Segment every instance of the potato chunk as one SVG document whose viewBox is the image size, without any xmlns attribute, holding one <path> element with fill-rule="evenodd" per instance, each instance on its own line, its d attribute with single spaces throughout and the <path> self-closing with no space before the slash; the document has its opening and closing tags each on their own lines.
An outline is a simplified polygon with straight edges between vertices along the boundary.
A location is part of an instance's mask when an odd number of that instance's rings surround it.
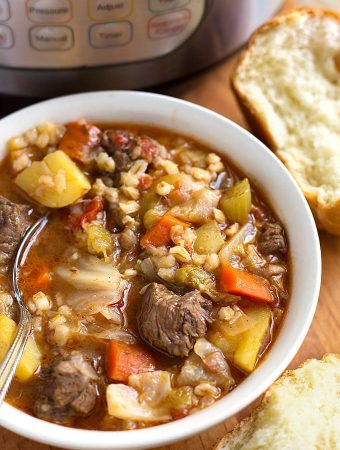
<svg viewBox="0 0 340 450">
<path fill-rule="evenodd" d="M 248 316 L 256 322 L 253 327 L 243 333 L 239 344 L 234 354 L 234 363 L 240 368 L 248 373 L 253 371 L 255 367 L 260 349 L 270 327 L 272 313 L 270 308 L 266 306 L 250 306 L 245 311 Z"/>
<path fill-rule="evenodd" d="M 196 231 L 197 237 L 194 245 L 194 249 L 197 253 L 202 254 L 206 254 L 217 253 L 221 248 L 224 243 L 221 233 L 216 221 L 211 221 L 199 227 Z"/>
<path fill-rule="evenodd" d="M 59 150 L 49 154 L 41 162 L 35 162 L 29 167 L 22 171 L 15 179 L 16 184 L 35 200 L 45 206 L 53 208 L 60 208 L 71 204 L 77 200 L 90 190 L 91 186 L 88 179 L 71 159 L 63 151 Z"/>
<path fill-rule="evenodd" d="M 229 336 L 225 337 L 222 332 L 212 330 L 208 335 L 210 342 L 220 349 L 227 358 L 233 361 L 233 357 L 238 345 L 240 341 L 240 335 L 233 336 Z"/>
<path fill-rule="evenodd" d="M 42 356 L 40 351 L 36 343 L 31 336 L 29 337 L 19 364 L 16 371 L 16 377 L 21 381 L 26 381 L 33 375 L 40 365 Z M 7 351 L 15 336 L 17 325 L 13 320 L 6 316 L 0 314 L 0 361 L 3 359 Z"/>
<path fill-rule="evenodd" d="M 272 317 L 271 309 L 265 305 L 250 305 L 243 308 L 243 311 L 250 320 L 251 324 L 250 328 L 240 334 L 230 335 L 230 327 L 226 321 L 225 326 L 222 321 L 217 321 L 209 335 L 209 338 L 213 344 L 220 348 L 227 358 L 231 359 L 234 364 L 242 370 L 248 373 L 252 372 L 255 368 L 261 347 L 270 329 Z"/>
</svg>

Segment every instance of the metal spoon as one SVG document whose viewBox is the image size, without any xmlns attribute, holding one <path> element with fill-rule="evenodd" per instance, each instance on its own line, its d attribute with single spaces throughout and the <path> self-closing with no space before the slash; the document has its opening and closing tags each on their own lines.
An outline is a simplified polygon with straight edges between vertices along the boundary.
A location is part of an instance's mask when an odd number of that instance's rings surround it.
<svg viewBox="0 0 340 450">
<path fill-rule="evenodd" d="M 31 243 L 47 223 L 48 219 L 47 217 L 43 217 L 30 227 L 27 230 L 18 248 L 14 262 L 12 272 L 12 285 L 15 298 L 18 304 L 20 313 L 19 318 L 19 323 L 17 328 L 16 335 L 5 356 L 0 365 L 0 406 L 4 400 L 15 373 L 17 367 L 19 363 L 32 327 L 32 317 L 24 304 L 18 284 L 18 279 L 19 267 L 23 253 L 26 248 L 27 244 Z"/>
</svg>

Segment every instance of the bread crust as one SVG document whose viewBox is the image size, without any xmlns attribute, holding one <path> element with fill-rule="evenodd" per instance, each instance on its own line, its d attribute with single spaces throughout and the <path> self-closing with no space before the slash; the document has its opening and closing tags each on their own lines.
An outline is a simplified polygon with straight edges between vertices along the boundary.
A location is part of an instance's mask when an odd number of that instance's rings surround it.
<svg viewBox="0 0 340 450">
<path fill-rule="evenodd" d="M 321 360 L 316 360 L 312 358 L 305 361 L 296 369 L 292 370 L 286 370 L 283 374 L 265 393 L 259 406 L 252 411 L 250 416 L 242 420 L 232 431 L 228 433 L 220 440 L 216 444 L 211 450 L 228 450 L 227 445 L 231 444 L 234 439 L 236 440 L 239 436 L 239 434 L 245 432 L 247 435 L 247 426 L 251 431 L 251 426 L 260 411 L 262 411 L 266 406 L 268 402 L 272 392 L 278 386 L 282 385 L 288 378 L 292 378 L 293 383 L 296 376 L 296 370 L 304 367 L 313 361 L 318 361 L 319 363 L 326 362 L 330 358 L 335 358 L 340 361 L 340 355 L 332 353 L 326 353 Z"/>
<path fill-rule="evenodd" d="M 331 234 L 340 235 L 340 198 L 333 205 L 328 205 L 318 199 L 318 194 L 302 185 L 293 166 L 287 162 L 276 145 L 275 138 L 267 124 L 254 104 L 250 102 L 245 91 L 242 88 L 238 80 L 238 73 L 247 59 L 258 36 L 274 28 L 278 25 L 288 22 L 304 15 L 319 17 L 330 17 L 340 22 L 340 13 L 333 11 L 317 8 L 294 8 L 288 10 L 281 15 L 275 17 L 264 24 L 252 35 L 246 48 L 241 55 L 236 68 L 231 78 L 231 84 L 234 92 L 247 121 L 252 129 L 255 135 L 265 143 L 282 161 L 290 171 L 302 190 L 312 211 L 318 228 L 325 230 Z"/>
</svg>

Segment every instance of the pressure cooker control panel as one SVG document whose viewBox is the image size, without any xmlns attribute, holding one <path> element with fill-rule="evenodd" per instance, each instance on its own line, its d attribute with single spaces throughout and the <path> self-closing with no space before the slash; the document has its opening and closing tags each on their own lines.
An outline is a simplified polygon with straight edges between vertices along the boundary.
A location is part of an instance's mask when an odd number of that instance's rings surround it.
<svg viewBox="0 0 340 450">
<path fill-rule="evenodd" d="M 20 0 L 0 0 L 0 66 L 24 68 L 71 68 L 125 63 L 151 59 L 169 53 L 181 45 L 197 28 L 203 16 L 206 2 L 201 0 Z"/>
</svg>

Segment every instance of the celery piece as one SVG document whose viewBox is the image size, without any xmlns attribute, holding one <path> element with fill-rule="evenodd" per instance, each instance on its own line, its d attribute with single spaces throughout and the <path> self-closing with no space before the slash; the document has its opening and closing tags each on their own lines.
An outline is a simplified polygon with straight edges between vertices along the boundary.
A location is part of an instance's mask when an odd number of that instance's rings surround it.
<svg viewBox="0 0 340 450">
<path fill-rule="evenodd" d="M 200 267 L 192 265 L 186 265 L 176 270 L 175 276 L 175 281 L 180 284 L 188 287 L 192 289 L 197 289 L 208 294 L 215 291 L 215 283 L 206 271 Z"/>
<path fill-rule="evenodd" d="M 233 186 L 226 192 L 222 196 L 220 200 L 219 207 L 224 213 L 226 217 L 229 221 L 243 223 L 247 221 L 251 208 L 251 190 L 250 185 L 248 179 L 244 179 Z"/>
<path fill-rule="evenodd" d="M 113 250 L 113 241 L 111 233 L 102 226 L 100 225 L 91 225 L 86 228 L 87 236 L 87 242 L 88 250 L 91 254 L 102 255 L 106 258 Z"/>
</svg>

